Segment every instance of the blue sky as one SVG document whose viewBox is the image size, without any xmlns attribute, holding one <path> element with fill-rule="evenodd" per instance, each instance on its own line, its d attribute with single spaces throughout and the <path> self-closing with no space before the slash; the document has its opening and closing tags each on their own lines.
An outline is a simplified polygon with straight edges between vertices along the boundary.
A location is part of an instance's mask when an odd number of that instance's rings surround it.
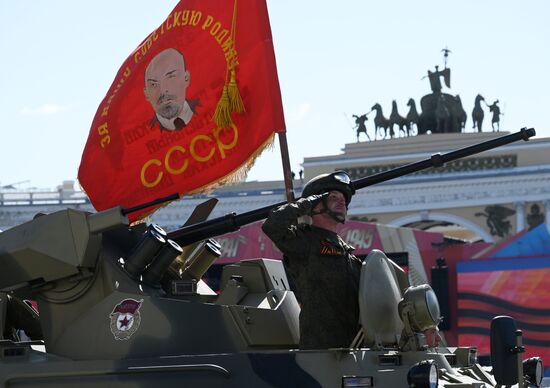
<svg viewBox="0 0 550 388">
<path fill-rule="evenodd" d="M 501 118 L 501 131 L 515 131 L 525 126 L 537 128 L 538 137 L 550 137 L 550 49 L 549 2 L 544 0 L 426 1 L 312 1 L 268 0 L 269 9 L 284 108 L 292 169 L 297 172 L 304 157 L 338 154 L 345 145 L 356 141 L 351 114 L 364 114 L 378 101 L 388 117 L 394 98 L 402 115 L 407 113 L 406 101 L 411 97 L 418 103 L 423 95 L 430 93 L 428 80 L 421 78 L 436 65 L 443 67 L 442 48 L 447 47 L 452 51 L 447 64 L 452 70 L 451 88 L 443 91 L 461 96 L 466 112 L 470 114 L 475 96 L 480 92 L 490 104 L 497 99 L 504 114 Z M 20 0 L 0 2 L 0 47 L 3 53 L 0 68 L 1 101 L 0 186 L 20 182 L 19 188 L 53 188 L 65 180 L 74 180 L 93 116 L 122 62 L 141 41 L 164 20 L 178 1 L 126 0 L 85 2 L 64 0 Z M 265 152 L 250 172 L 248 180 L 282 180 L 279 152 L 276 148 Z M 486 107 L 485 131 L 490 130 L 490 116 Z M 466 130 L 472 132 L 470 118 Z M 372 118 L 366 124 L 371 131 Z"/>
</svg>

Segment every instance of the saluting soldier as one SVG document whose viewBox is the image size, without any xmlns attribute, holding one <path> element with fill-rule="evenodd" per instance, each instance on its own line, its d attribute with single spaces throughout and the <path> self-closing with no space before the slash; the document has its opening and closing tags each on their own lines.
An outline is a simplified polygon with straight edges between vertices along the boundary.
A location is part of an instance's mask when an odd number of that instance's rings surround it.
<svg viewBox="0 0 550 388">
<path fill-rule="evenodd" d="M 304 187 L 301 198 L 294 202 L 283 205 L 273 210 L 262 226 L 263 230 L 284 254 L 284 262 L 296 285 L 301 306 L 300 321 L 300 349 L 319 349 L 349 347 L 358 331 L 359 323 L 358 289 L 362 262 L 352 254 L 354 248 L 347 244 L 337 233 L 337 226 L 346 220 L 348 207 L 355 191 L 348 175 L 341 170 L 333 173 L 320 175 L 310 180 Z"/>
</svg>

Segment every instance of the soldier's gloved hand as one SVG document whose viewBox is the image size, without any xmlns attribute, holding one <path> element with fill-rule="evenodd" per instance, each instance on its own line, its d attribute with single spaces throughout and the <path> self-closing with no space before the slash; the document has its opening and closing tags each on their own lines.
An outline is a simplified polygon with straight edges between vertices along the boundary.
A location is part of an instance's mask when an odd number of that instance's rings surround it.
<svg viewBox="0 0 550 388">
<path fill-rule="evenodd" d="M 293 206 L 296 206 L 299 210 L 300 215 L 312 215 L 314 209 L 317 205 L 319 203 L 329 194 L 325 193 L 320 195 L 313 195 L 303 198 L 298 199 Z"/>
<path fill-rule="evenodd" d="M 309 196 L 305 200 L 310 203 L 308 204 L 311 206 L 310 210 L 313 210 L 317 205 L 317 204 L 321 203 L 324 199 L 328 197 L 329 193 L 327 193 L 329 192 L 318 195 L 317 194 Z"/>
</svg>

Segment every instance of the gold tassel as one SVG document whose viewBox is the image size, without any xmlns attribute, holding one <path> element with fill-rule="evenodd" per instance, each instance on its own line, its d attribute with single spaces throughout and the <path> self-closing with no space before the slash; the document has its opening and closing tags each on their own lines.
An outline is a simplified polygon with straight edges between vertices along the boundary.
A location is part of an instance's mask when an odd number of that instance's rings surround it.
<svg viewBox="0 0 550 388">
<path fill-rule="evenodd" d="M 230 108 L 231 112 L 241 113 L 245 112 L 245 107 L 241 97 L 240 92 L 237 85 L 236 78 L 236 73 L 234 67 L 231 71 L 231 76 L 230 81 L 228 85 L 228 93 Z"/>
<path fill-rule="evenodd" d="M 231 116 L 231 112 L 241 113 L 245 112 L 245 107 L 236 82 L 236 72 L 234 66 L 230 70 L 228 65 L 225 76 L 225 84 L 223 88 L 222 94 L 215 110 L 213 118 L 219 128 L 225 128 L 231 126 L 233 123 Z M 236 36 L 237 0 L 234 0 L 233 14 L 231 30 L 231 36 L 233 43 L 233 50 Z"/>
<path fill-rule="evenodd" d="M 214 115 L 214 120 L 219 128 L 227 128 L 233 124 L 230 113 L 230 102 L 228 94 L 228 90 L 227 85 L 224 85 L 221 97 L 217 105 Z"/>
</svg>

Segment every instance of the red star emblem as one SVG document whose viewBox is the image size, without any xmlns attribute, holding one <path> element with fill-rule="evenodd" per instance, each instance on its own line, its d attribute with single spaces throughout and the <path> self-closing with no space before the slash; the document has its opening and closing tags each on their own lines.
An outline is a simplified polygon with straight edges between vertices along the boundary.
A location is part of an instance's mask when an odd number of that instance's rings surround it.
<svg viewBox="0 0 550 388">
<path fill-rule="evenodd" d="M 127 327 L 130 322 L 130 320 L 125 316 L 123 317 L 125 318 L 119 321 L 121 329 L 123 327 Z"/>
</svg>

